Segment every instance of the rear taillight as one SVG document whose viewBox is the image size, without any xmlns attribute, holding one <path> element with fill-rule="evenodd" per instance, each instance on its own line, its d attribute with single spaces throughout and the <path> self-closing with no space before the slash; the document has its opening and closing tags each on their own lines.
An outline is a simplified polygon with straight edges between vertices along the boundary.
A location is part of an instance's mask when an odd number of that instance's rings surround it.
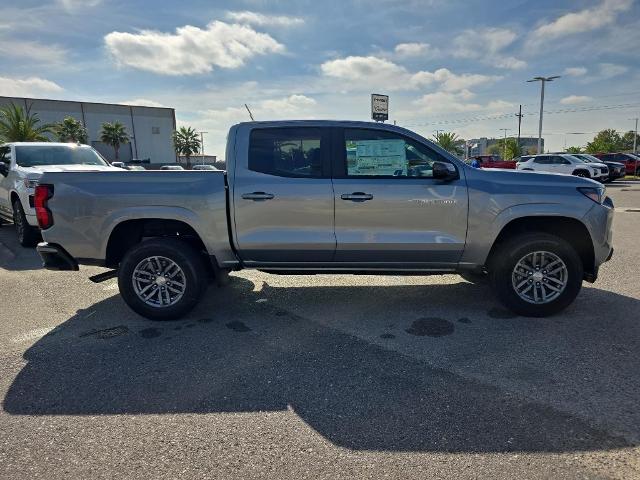
<svg viewBox="0 0 640 480">
<path fill-rule="evenodd" d="M 49 229 L 53 224 L 53 218 L 52 213 L 47 206 L 47 202 L 53 195 L 53 185 L 45 185 L 38 185 L 35 187 L 34 202 L 38 224 L 41 229 Z"/>
</svg>

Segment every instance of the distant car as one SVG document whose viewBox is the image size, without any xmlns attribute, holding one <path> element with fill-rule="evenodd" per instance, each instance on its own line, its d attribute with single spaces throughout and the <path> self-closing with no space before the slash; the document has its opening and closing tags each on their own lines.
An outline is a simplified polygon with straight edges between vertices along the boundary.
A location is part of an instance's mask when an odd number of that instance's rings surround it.
<svg viewBox="0 0 640 480">
<path fill-rule="evenodd" d="M 593 155 L 602 161 L 611 161 L 623 163 L 625 165 L 626 175 L 640 175 L 640 157 L 634 154 L 628 153 L 606 153 L 600 154 L 598 153 Z"/>
<path fill-rule="evenodd" d="M 201 164 L 203 165 L 194 165 L 192 168 L 192 170 L 218 170 L 215 166 L 206 164 Z"/>
<path fill-rule="evenodd" d="M 143 171 L 147 170 L 142 166 L 138 165 L 130 165 L 126 166 L 126 169 L 132 171 Z"/>
<path fill-rule="evenodd" d="M 587 154 L 571 154 L 580 159 L 581 159 L 587 163 L 604 163 L 608 167 L 609 171 L 609 175 L 606 181 L 611 181 L 625 176 L 625 164 L 611 161 L 598 159 L 597 157 Z"/>
<path fill-rule="evenodd" d="M 184 170 L 184 169 L 182 166 L 178 165 L 165 165 L 160 167 L 160 170 L 169 170 L 173 171 Z"/>
<path fill-rule="evenodd" d="M 480 168 L 491 168 L 512 169 L 516 169 L 516 160 L 503 160 L 499 157 L 494 155 L 478 155 L 471 158 L 478 161 Z"/>
<path fill-rule="evenodd" d="M 553 173 L 566 174 L 598 180 L 602 180 L 608 178 L 608 168 L 605 164 L 599 163 L 588 163 L 570 154 L 539 154 L 541 155 L 523 156 L 517 164 L 517 169 L 525 171 L 539 171 Z"/>
<path fill-rule="evenodd" d="M 126 166 L 124 162 L 121 162 L 117 161 L 115 162 L 111 162 L 111 166 L 118 168 L 126 169 Z"/>
<path fill-rule="evenodd" d="M 35 187 L 42 175 L 47 172 L 74 171 L 122 171 L 122 169 L 113 167 L 95 150 L 90 146 L 71 143 L 37 142 L 14 142 L 0 146 L 0 217 L 13 222 L 17 231 L 19 244 L 26 247 L 35 246 L 39 238 L 35 206 Z"/>
</svg>

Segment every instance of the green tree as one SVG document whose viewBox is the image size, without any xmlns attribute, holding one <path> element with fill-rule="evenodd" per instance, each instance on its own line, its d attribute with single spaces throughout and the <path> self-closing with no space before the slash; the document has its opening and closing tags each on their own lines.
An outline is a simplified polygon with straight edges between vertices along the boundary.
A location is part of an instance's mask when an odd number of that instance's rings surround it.
<svg viewBox="0 0 640 480">
<path fill-rule="evenodd" d="M 523 151 L 521 146 L 519 146 L 516 138 L 509 138 L 505 139 L 500 139 L 495 143 L 491 145 L 487 148 L 487 153 L 491 155 L 498 155 L 504 159 L 502 160 L 511 160 L 522 155 Z M 506 143 L 506 149 L 504 148 Z"/>
<path fill-rule="evenodd" d="M 622 137 L 622 150 L 628 151 L 632 151 L 634 147 L 634 135 L 636 138 L 636 148 L 640 148 L 640 135 L 636 135 L 634 131 L 627 131 Z"/>
<path fill-rule="evenodd" d="M 12 103 L 10 105 L 0 109 L 0 141 L 9 142 L 23 142 L 50 141 L 45 134 L 52 132 L 52 124 L 41 124 L 38 115 L 30 113 L 30 106 L 25 110 L 21 106 L 17 106 Z"/>
<path fill-rule="evenodd" d="M 622 137 L 613 129 L 605 129 L 598 133 L 591 142 L 587 143 L 586 150 L 587 153 L 606 153 L 617 152 L 623 150 L 623 144 Z"/>
<path fill-rule="evenodd" d="M 85 127 L 79 121 L 72 117 L 68 116 L 56 124 L 53 129 L 60 142 L 87 143 L 88 135 Z"/>
<path fill-rule="evenodd" d="M 459 155 L 463 153 L 464 149 L 464 145 L 465 141 L 457 136 L 459 135 L 452 132 L 437 132 L 433 137 L 434 141 L 441 147 L 451 153 L 455 155 Z"/>
<path fill-rule="evenodd" d="M 100 138 L 101 142 L 111 146 L 114 148 L 116 162 L 119 158 L 119 149 L 122 144 L 129 143 L 130 139 L 125 126 L 119 120 L 112 123 L 108 122 L 103 123 L 101 127 Z"/>
<path fill-rule="evenodd" d="M 173 132 L 173 137 L 174 149 L 178 155 L 186 157 L 187 165 L 188 170 L 191 166 L 190 162 L 191 156 L 199 151 L 201 143 L 197 133 L 192 127 L 184 127 L 184 126 Z"/>
<path fill-rule="evenodd" d="M 566 153 L 573 153 L 578 154 L 583 153 L 583 151 L 582 147 L 576 146 L 570 146 L 565 149 Z"/>
</svg>

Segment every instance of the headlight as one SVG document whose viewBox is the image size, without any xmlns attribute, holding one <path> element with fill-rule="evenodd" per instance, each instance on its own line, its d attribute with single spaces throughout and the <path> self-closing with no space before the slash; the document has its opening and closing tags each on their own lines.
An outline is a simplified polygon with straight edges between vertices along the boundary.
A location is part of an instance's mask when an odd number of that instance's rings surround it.
<svg viewBox="0 0 640 480">
<path fill-rule="evenodd" d="M 38 184 L 38 180 L 36 179 L 24 179 L 23 182 L 24 186 L 29 189 L 34 189 L 37 184 Z"/>
<path fill-rule="evenodd" d="M 606 190 L 604 186 L 599 187 L 578 187 L 577 190 L 595 202 L 599 204 L 603 203 L 606 197 Z"/>
</svg>

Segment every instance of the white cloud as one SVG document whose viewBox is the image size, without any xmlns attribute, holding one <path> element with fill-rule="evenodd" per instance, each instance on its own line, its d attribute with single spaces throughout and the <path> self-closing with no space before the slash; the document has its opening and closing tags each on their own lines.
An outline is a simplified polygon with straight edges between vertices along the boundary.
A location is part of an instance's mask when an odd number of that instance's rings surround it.
<svg viewBox="0 0 640 480">
<path fill-rule="evenodd" d="M 304 20 L 298 17 L 271 15 L 267 15 L 255 12 L 247 11 L 229 11 L 226 15 L 228 19 L 232 20 L 232 21 L 241 23 L 262 26 L 279 26 L 284 27 L 295 26 L 304 24 Z"/>
<path fill-rule="evenodd" d="M 396 46 L 394 50 L 397 55 L 401 57 L 408 57 L 423 56 L 432 51 L 433 51 L 432 47 L 427 43 L 401 43 Z"/>
<path fill-rule="evenodd" d="M 63 88 L 54 82 L 49 80 L 38 77 L 16 78 L 4 77 L 0 76 L 0 91 L 3 95 L 10 96 L 17 96 L 34 97 L 49 93 L 54 93 L 63 91 Z"/>
<path fill-rule="evenodd" d="M 484 63 L 500 68 L 513 69 L 520 69 L 526 67 L 526 62 L 502 53 L 504 49 L 510 46 L 517 39 L 517 35 L 514 31 L 504 28 L 486 28 L 475 30 L 467 30 L 456 37 L 453 41 L 453 55 L 459 58 L 472 59 L 480 60 Z"/>
<path fill-rule="evenodd" d="M 586 96 L 571 95 L 566 97 L 565 97 L 560 100 L 560 103 L 564 105 L 573 105 L 585 103 L 592 101 L 592 97 Z"/>
<path fill-rule="evenodd" d="M 68 11 L 76 10 L 81 8 L 94 7 L 102 3 L 102 0 L 58 0 L 57 4 L 59 4 Z"/>
<path fill-rule="evenodd" d="M 441 89 L 448 92 L 453 92 L 465 90 L 474 86 L 491 83 L 502 78 L 498 76 L 490 76 L 478 74 L 466 74 L 458 75 L 445 68 L 441 68 L 434 72 L 422 71 L 416 73 L 412 75 L 410 83 L 417 87 L 428 86 L 434 84 L 438 84 Z"/>
<path fill-rule="evenodd" d="M 204 29 L 189 25 L 177 28 L 175 34 L 144 30 L 136 34 L 121 32 L 112 32 L 104 37 L 107 48 L 118 64 L 166 75 L 185 75 L 206 73 L 212 71 L 214 67 L 227 68 L 237 68 L 244 65 L 245 61 L 257 55 L 283 52 L 285 48 L 268 34 L 260 33 L 245 25 L 229 24 L 219 21 L 213 21 Z"/>
<path fill-rule="evenodd" d="M 620 13 L 629 10 L 633 4 L 633 0 L 603 0 L 599 5 L 575 12 L 568 13 L 559 17 L 550 23 L 542 24 L 533 31 L 530 36 L 530 42 L 533 44 L 538 44 L 573 34 L 588 32 L 613 24 Z"/>
<path fill-rule="evenodd" d="M 627 66 L 610 63 L 600 63 L 599 65 L 600 79 L 607 79 L 615 77 L 623 74 L 628 72 L 630 70 Z"/>
<path fill-rule="evenodd" d="M 443 67 L 433 72 L 426 71 L 410 72 L 405 68 L 388 60 L 372 56 L 363 57 L 359 56 L 349 56 L 349 57 L 327 61 L 321 65 L 321 71 L 326 76 L 353 82 L 356 88 L 375 87 L 391 90 L 408 90 L 432 86 L 438 87 L 445 91 L 458 91 L 478 85 L 492 83 L 502 77 L 476 74 L 456 74 Z M 350 85 L 345 87 L 348 91 Z"/>
<path fill-rule="evenodd" d="M 412 103 L 419 108 L 421 113 L 426 113 L 430 114 L 437 113 L 454 113 L 480 111 L 490 111 L 494 112 L 503 111 L 514 107 L 514 104 L 501 100 L 492 101 L 485 104 L 476 103 L 472 100 L 476 95 L 466 89 L 458 92 L 437 92 L 424 95 Z"/>
<path fill-rule="evenodd" d="M 0 42 L 0 56 L 13 58 L 26 59 L 42 63 L 53 64 L 62 63 L 66 60 L 67 51 L 63 48 L 55 44 L 47 45 L 37 42 L 2 39 Z"/>
<path fill-rule="evenodd" d="M 300 94 L 293 94 L 287 97 L 268 99 L 251 104 L 249 106 L 256 120 L 265 120 L 291 118 L 294 116 L 297 118 L 313 118 L 317 103 L 313 98 Z M 244 106 L 238 106 L 219 109 L 209 109 L 198 112 L 200 117 L 195 123 L 208 126 L 205 128 L 215 130 L 211 123 L 221 126 L 219 130 L 226 131 L 229 125 L 237 122 L 249 120 L 248 113 Z"/>
<path fill-rule="evenodd" d="M 159 107 L 170 108 L 165 105 L 155 101 L 143 98 L 136 98 L 138 99 L 126 100 L 117 103 L 125 105 L 140 106 Z"/>
<path fill-rule="evenodd" d="M 585 75 L 587 73 L 587 69 L 584 67 L 569 67 L 564 70 L 563 75 L 576 77 Z"/>
</svg>

